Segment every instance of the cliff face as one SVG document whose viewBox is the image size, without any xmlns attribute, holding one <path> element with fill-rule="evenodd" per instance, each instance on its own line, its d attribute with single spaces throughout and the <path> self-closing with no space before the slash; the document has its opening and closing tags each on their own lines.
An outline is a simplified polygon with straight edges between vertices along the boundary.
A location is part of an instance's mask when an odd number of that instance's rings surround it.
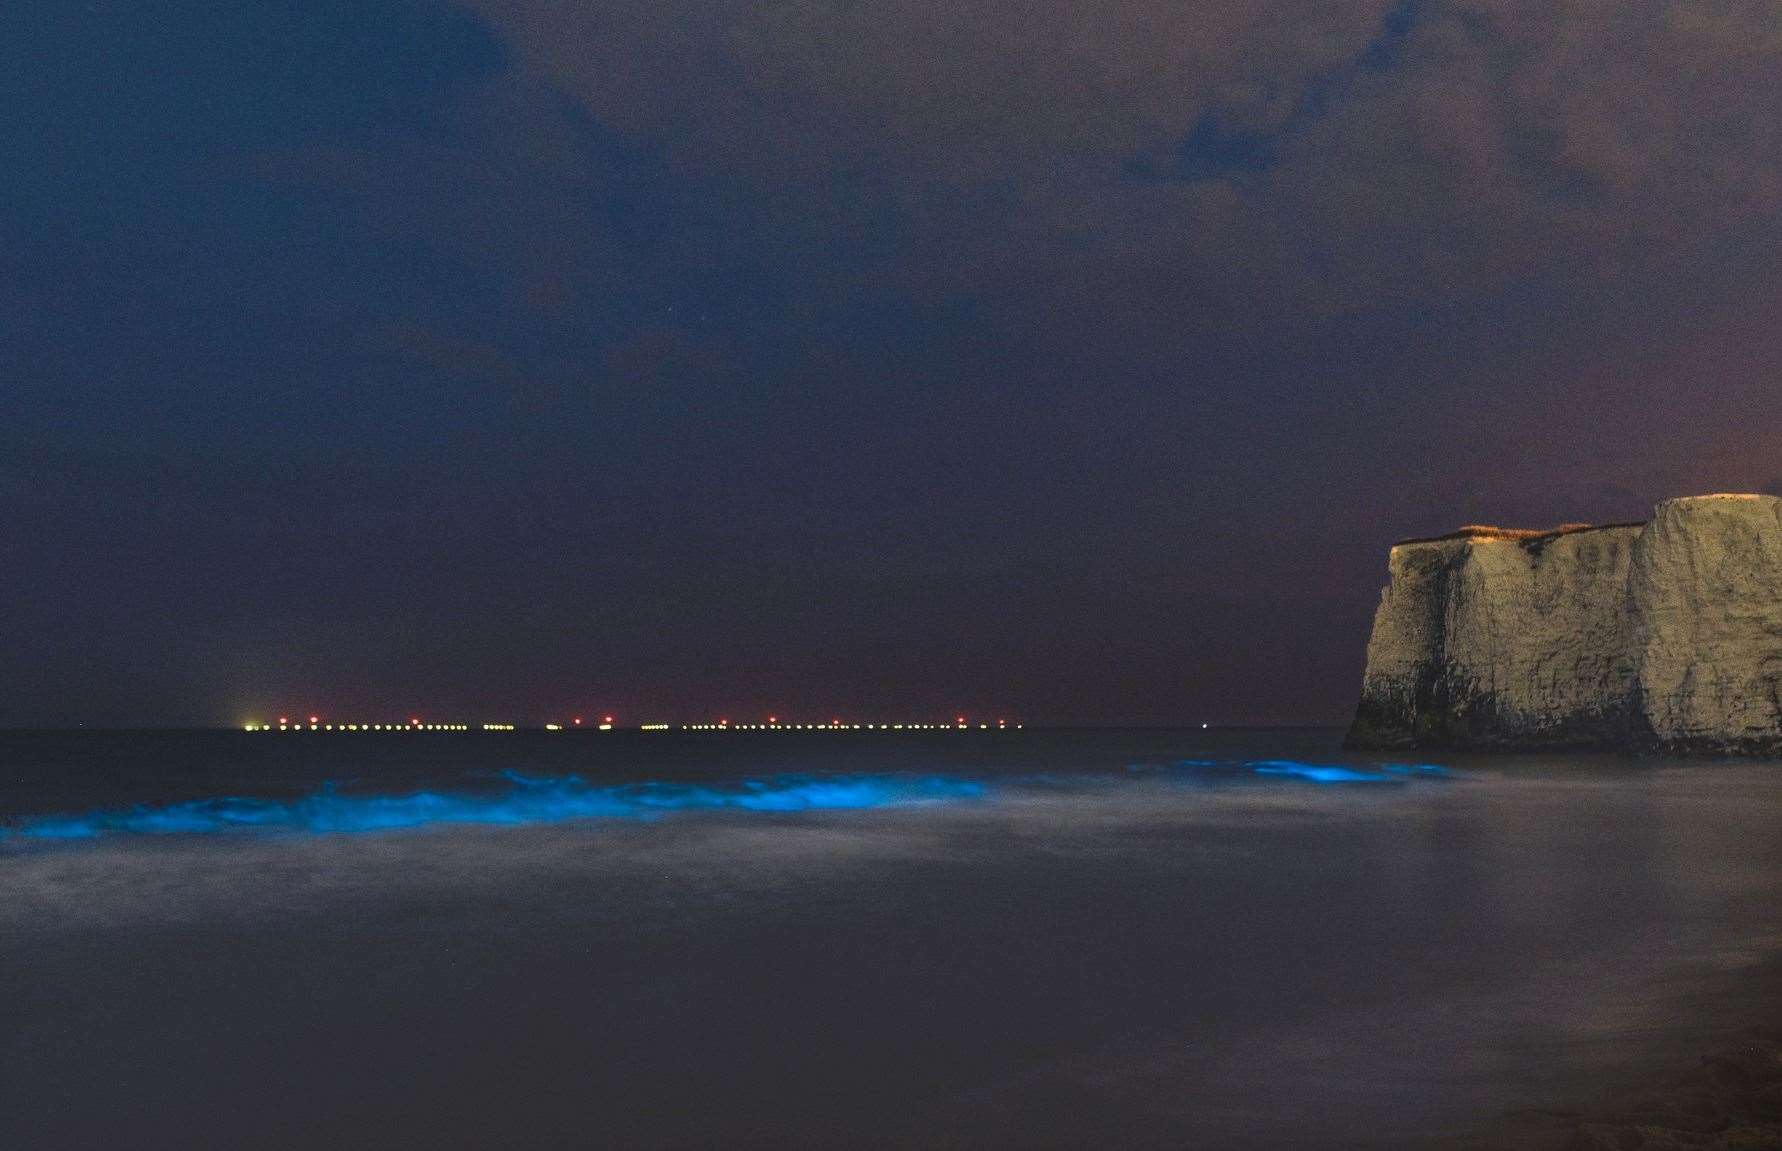
<svg viewBox="0 0 1782 1151">
<path fill-rule="evenodd" d="M 1580 747 L 1782 754 L 1782 499 L 1756 496 L 1708 496 L 1666 501 L 1649 523 L 1531 533 L 1472 528 L 1440 539 L 1408 541 L 1391 549 L 1389 583 L 1376 615 L 1361 700 L 1348 740 L 1352 747 Z"/>
<path fill-rule="evenodd" d="M 1782 750 L 1782 500 L 1771 497 L 1737 499 L 1708 497 L 1665 502 L 1635 544 L 1630 589 L 1630 647 L 1636 669 L 1635 721 L 1661 746 L 1694 751 L 1770 752 Z"/>
</svg>

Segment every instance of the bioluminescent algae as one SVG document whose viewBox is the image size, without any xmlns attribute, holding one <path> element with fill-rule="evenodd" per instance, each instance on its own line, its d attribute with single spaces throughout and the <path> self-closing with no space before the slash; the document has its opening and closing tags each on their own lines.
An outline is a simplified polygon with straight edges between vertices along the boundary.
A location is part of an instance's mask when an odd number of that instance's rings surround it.
<svg viewBox="0 0 1782 1151">
<path fill-rule="evenodd" d="M 653 782 L 596 786 L 579 776 L 537 777 L 504 771 L 496 788 L 464 791 L 426 790 L 384 795 L 349 792 L 330 785 L 296 799 L 234 796 L 17 818 L 10 830 L 0 827 L 0 839 L 77 840 L 113 835 L 161 836 L 264 832 L 343 834 L 413 828 L 436 824 L 533 825 L 583 820 L 645 820 L 676 811 L 725 810 L 759 813 L 856 810 L 981 799 L 992 794 L 989 782 L 947 775 L 783 775 L 723 783 Z M 1447 769 L 1431 764 L 1348 766 L 1285 760 L 1235 761 L 1186 760 L 1167 765 L 1130 764 L 1126 772 L 1156 773 L 1163 778 L 1218 783 L 1263 782 L 1331 784 L 1405 784 L 1421 778 L 1447 778 Z M 1088 773 L 1042 773 L 1000 779 L 999 790 L 1114 785 L 1123 777 Z"/>
<path fill-rule="evenodd" d="M 726 809 L 774 813 L 858 809 L 975 799 L 986 794 L 983 783 L 942 776 L 775 777 L 724 786 L 661 782 L 595 787 L 579 777 L 533 778 L 507 772 L 505 789 L 487 793 L 422 791 L 393 795 L 346 794 L 330 786 L 298 799 L 230 797 L 23 818 L 12 833 L 32 839 L 85 839 L 114 834 L 173 835 L 283 830 L 321 834 L 382 831 L 438 824 L 528 825 L 595 819 L 646 819 L 677 810 Z"/>
<path fill-rule="evenodd" d="M 1350 783 L 1391 781 L 1393 776 L 1382 771 L 1359 770 L 1351 767 L 1312 764 L 1286 760 L 1260 761 L 1249 765 L 1256 774 L 1264 775 L 1297 777 L 1319 783 Z"/>
<path fill-rule="evenodd" d="M 1323 784 L 1374 783 L 1405 783 L 1415 779 L 1453 778 L 1447 767 L 1431 764 L 1400 764 L 1364 765 L 1323 764 L 1283 759 L 1228 761 L 1189 759 L 1167 764 L 1129 764 L 1126 769 L 1129 774 L 1144 773 L 1199 782 L 1231 782 L 1254 781 L 1258 776 Z"/>
<path fill-rule="evenodd" d="M 1446 767 L 1433 764 L 1389 764 L 1358 767 L 1354 766 L 1307 763 L 1294 760 L 1267 760 L 1252 762 L 1244 765 L 1257 774 L 1298 778 L 1318 783 L 1382 783 L 1403 782 L 1415 778 L 1454 778 Z"/>
</svg>

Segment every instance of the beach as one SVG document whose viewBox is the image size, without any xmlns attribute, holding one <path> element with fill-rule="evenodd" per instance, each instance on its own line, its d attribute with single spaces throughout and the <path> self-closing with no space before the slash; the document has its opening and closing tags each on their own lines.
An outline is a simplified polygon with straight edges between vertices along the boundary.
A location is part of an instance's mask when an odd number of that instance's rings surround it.
<svg viewBox="0 0 1782 1151">
<path fill-rule="evenodd" d="M 1336 731 L 1020 733 L 973 742 L 707 738 L 660 744 L 485 740 L 409 752 L 374 740 L 260 754 L 240 739 L 167 740 L 85 775 L 13 743 L 7 835 L 0 842 L 0 951 L 11 985 L 0 1049 L 0 1132 L 12 1146 L 587 1146 L 832 1146 L 1429 1147 L 1571 1137 L 1627 1090 L 1715 1051 L 1773 1014 L 1782 912 L 1782 776 L 1773 765 L 1581 757 L 1455 758 L 1419 763 L 1341 754 Z M 172 824 L 152 818 L 222 792 L 243 801 L 257 779 L 269 810 L 301 813 L 320 794 L 415 810 L 420 793 L 450 797 L 449 818 L 392 829 Z M 512 817 L 514 791 L 544 778 L 570 793 L 806 797 L 802 800 Z M 32 837 L 51 817 L 94 829 L 82 838 Z M 147 763 L 183 763 L 158 786 Z M 902 779 L 904 790 L 846 785 Z"/>
</svg>

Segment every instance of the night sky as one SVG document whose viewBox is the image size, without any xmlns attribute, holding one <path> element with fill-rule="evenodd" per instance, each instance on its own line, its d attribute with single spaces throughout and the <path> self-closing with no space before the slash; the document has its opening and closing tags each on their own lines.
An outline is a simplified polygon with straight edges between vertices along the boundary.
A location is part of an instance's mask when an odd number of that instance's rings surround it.
<svg viewBox="0 0 1782 1151">
<path fill-rule="evenodd" d="M 1391 540 L 1466 524 L 1641 519 L 1666 495 L 1782 485 L 1782 3 L 1552 0 L 977 0 L 316 0 L 186 4 L 20 0 L 0 10 L 0 724 L 229 724 L 286 713 L 536 721 L 596 710 L 650 719 L 1016 716 L 1031 722 L 1332 722 L 1347 718 Z"/>
</svg>

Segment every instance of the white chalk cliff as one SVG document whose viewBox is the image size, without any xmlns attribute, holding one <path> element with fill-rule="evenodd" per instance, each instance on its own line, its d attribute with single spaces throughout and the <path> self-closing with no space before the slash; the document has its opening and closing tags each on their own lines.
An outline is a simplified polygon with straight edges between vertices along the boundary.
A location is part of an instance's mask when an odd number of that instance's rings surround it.
<svg viewBox="0 0 1782 1151">
<path fill-rule="evenodd" d="M 1648 523 L 1586 527 L 1571 524 L 1545 533 L 1469 527 L 1447 537 L 1400 542 L 1389 554 L 1390 580 L 1375 616 L 1362 697 L 1348 741 L 1354 747 L 1592 747 L 1716 754 L 1782 754 L 1782 498 L 1748 495 L 1714 495 L 1666 500 Z"/>
</svg>

